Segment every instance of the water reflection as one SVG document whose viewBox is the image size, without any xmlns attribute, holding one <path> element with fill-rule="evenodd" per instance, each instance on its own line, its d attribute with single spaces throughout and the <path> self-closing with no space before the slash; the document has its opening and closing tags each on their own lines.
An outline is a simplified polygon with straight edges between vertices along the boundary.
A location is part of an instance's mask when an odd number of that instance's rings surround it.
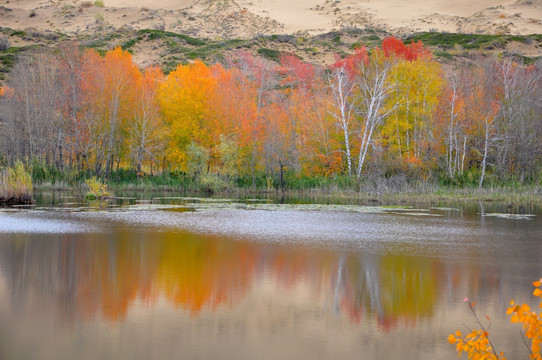
<svg viewBox="0 0 542 360">
<path fill-rule="evenodd" d="M 41 240 L 26 234 L 13 235 L 11 240 L 0 243 L 2 275 L 8 280 L 12 297 L 19 303 L 37 294 L 42 298 L 50 298 L 59 304 L 65 314 L 87 318 L 101 316 L 112 321 L 122 320 L 135 300 L 142 300 L 150 307 L 161 298 L 196 315 L 203 309 L 213 311 L 219 307 L 234 308 L 250 291 L 255 291 L 264 284 L 284 293 L 304 294 L 309 302 L 318 298 L 336 312 L 348 314 L 349 320 L 359 323 L 363 316 L 374 316 L 383 330 L 401 321 L 411 322 L 419 318 L 433 315 L 437 302 L 446 301 L 441 297 L 460 288 L 466 293 L 499 293 L 503 269 L 496 264 L 484 267 L 476 261 L 466 265 L 450 265 L 444 260 L 434 257 L 334 252 L 330 250 L 266 245 L 229 240 L 224 238 L 183 233 L 154 233 L 118 231 L 106 239 L 101 235 L 91 234 L 51 236 L 41 234 Z"/>
<path fill-rule="evenodd" d="M 437 251 L 448 253 L 437 254 L 425 241 L 390 244 L 377 252 L 314 247 L 303 244 L 277 244 L 176 231 L 152 231 L 148 228 L 111 223 L 107 233 L 51 234 L 14 233 L 1 235 L 0 251 L 0 330 L 0 344 L 8 353 L 0 358 L 23 358 L 19 335 L 5 329 L 15 327 L 22 335 L 41 329 L 31 340 L 46 344 L 53 340 L 61 350 L 64 346 L 59 338 L 72 330 L 85 334 L 92 325 L 98 329 L 84 341 L 86 358 L 96 358 L 100 354 L 115 358 L 162 358 L 178 346 L 179 340 L 165 343 L 166 331 L 191 340 L 183 345 L 190 358 L 258 358 L 257 348 L 270 350 L 268 358 L 317 357 L 322 350 L 325 358 L 351 358 L 362 351 L 372 358 L 423 358 L 454 357 L 453 349 L 446 344 L 446 334 L 473 322 L 461 301 L 465 295 L 475 299 L 498 326 L 508 322 L 503 310 L 512 297 L 518 302 L 529 300 L 530 281 L 540 276 L 540 245 L 528 230 L 520 240 L 491 238 L 492 247 L 487 246 L 487 239 L 458 239 L 456 249 L 451 245 Z M 123 342 L 137 342 L 157 351 L 135 356 L 133 352 L 113 340 L 98 354 L 93 348 L 105 342 L 101 331 L 123 324 Z M 513 352 L 522 350 L 503 332 L 496 335 Z M 53 352 L 42 358 L 73 358 L 73 351 Z M 223 353 L 224 341 L 243 348 L 241 352 L 232 345 Z M 212 344 L 223 344 L 211 352 Z M 517 253 L 510 251 L 511 240 Z M 289 349 L 281 352 L 274 347 Z"/>
</svg>

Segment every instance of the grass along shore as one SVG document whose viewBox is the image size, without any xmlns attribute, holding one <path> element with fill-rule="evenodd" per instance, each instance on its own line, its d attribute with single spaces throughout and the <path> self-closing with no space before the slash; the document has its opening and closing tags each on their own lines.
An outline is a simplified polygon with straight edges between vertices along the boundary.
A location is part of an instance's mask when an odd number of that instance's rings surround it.
<svg viewBox="0 0 542 360">
<path fill-rule="evenodd" d="M 490 202 L 501 203 L 511 208 L 520 210 L 524 207 L 542 207 L 542 185 L 491 185 L 481 188 L 473 186 L 450 186 L 432 183 L 391 185 L 384 179 L 355 183 L 343 178 L 308 182 L 294 183 L 287 181 L 283 190 L 272 181 L 265 182 L 259 178 L 254 187 L 247 181 L 236 182 L 223 180 L 218 187 L 214 182 L 212 188 L 208 182 L 202 182 L 190 177 L 173 179 L 156 176 L 123 181 L 113 178 L 103 182 L 110 198 L 114 198 L 116 194 L 160 192 L 175 196 L 218 196 L 227 198 L 234 197 L 266 197 L 272 199 L 316 199 L 329 202 L 354 202 L 362 204 L 389 205 L 411 205 L 420 204 L 429 205 L 442 202 L 451 203 Z M 36 192 L 63 190 L 75 191 L 85 195 L 89 190 L 88 185 L 83 180 L 71 184 L 64 181 L 43 181 L 35 184 L 34 188 Z"/>
<path fill-rule="evenodd" d="M 0 204 L 14 205 L 21 204 L 29 204 L 33 203 L 33 186 L 31 174 L 25 168 L 21 162 L 18 162 L 12 167 L 0 170 Z"/>
</svg>

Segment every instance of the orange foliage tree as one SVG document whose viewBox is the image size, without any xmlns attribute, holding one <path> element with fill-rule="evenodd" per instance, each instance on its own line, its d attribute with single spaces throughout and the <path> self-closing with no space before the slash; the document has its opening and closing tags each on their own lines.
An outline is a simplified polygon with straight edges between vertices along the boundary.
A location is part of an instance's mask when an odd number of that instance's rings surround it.
<svg viewBox="0 0 542 360">
<path fill-rule="evenodd" d="M 115 49 L 107 52 L 103 58 L 93 50 L 89 50 L 84 54 L 83 78 L 84 106 L 84 117 L 88 133 L 89 150 L 94 152 L 95 173 L 100 174 L 104 171 L 106 176 L 112 172 L 115 161 L 119 167 L 125 152 L 125 130 L 135 99 L 135 88 L 141 74 L 139 69 L 132 59 L 131 54 L 119 47 Z"/>
<path fill-rule="evenodd" d="M 59 56 L 35 54 L 34 59 L 48 59 L 15 67 L 8 87 L 0 88 L 0 112 L 3 116 L 0 149 L 8 162 L 27 157 L 52 165 L 90 171 L 99 176 L 108 176 L 114 169 L 129 168 L 141 175 L 154 167 L 231 178 L 251 178 L 255 186 L 257 177 L 280 173 L 280 169 L 299 176 L 333 176 L 342 174 L 359 179 L 373 171 L 386 177 L 401 171 L 416 179 L 446 175 L 450 178 L 463 175 L 468 169 L 480 170 L 479 186 L 483 185 L 490 163 L 498 171 L 534 178 L 541 167 L 540 126 L 540 103 L 536 97 L 542 75 L 540 67 L 524 67 L 512 61 L 479 61 L 443 75 L 443 68 L 421 42 L 406 43 L 391 36 L 369 53 L 364 46 L 326 68 L 308 63 L 293 54 L 281 54 L 278 65 L 243 51 L 225 56 L 224 64 L 208 65 L 199 60 L 187 65 L 180 65 L 166 76 L 158 68 L 140 69 L 129 53 L 118 48 L 101 55 L 92 50 L 82 51 L 75 45 L 62 48 Z"/>
</svg>

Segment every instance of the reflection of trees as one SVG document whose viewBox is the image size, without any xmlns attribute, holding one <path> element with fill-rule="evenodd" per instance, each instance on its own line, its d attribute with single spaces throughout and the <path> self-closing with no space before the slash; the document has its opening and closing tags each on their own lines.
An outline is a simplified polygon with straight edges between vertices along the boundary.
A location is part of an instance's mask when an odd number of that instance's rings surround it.
<svg viewBox="0 0 542 360">
<path fill-rule="evenodd" d="M 396 318 L 400 315 L 410 319 L 414 319 L 419 316 L 427 316 L 431 315 L 437 302 L 438 272 L 438 264 L 434 259 L 422 258 L 406 258 L 401 256 L 391 255 L 382 257 L 381 264 L 382 298 L 381 300 L 384 316 L 390 318 Z"/>
<path fill-rule="evenodd" d="M 36 239 L 21 234 L 0 245 L 0 267 L 8 279 L 13 297 L 19 302 L 29 299 L 54 302 L 64 317 L 79 314 L 88 317 L 100 315 L 112 320 L 123 319 L 134 301 L 141 300 L 149 306 L 161 297 L 182 308 L 196 313 L 203 309 L 215 310 L 219 305 L 231 306 L 239 301 L 253 285 L 263 281 L 307 304 L 346 314 L 353 322 L 360 322 L 362 318 L 374 318 L 383 330 L 388 329 L 399 321 L 415 321 L 418 317 L 432 316 L 438 301 L 452 301 L 452 295 L 460 290 L 470 296 L 498 291 L 503 286 L 501 272 L 507 266 L 472 262 L 466 266 L 454 264 L 431 257 L 345 253 L 303 248 L 277 247 L 255 243 L 244 243 L 212 237 L 173 233 L 136 233 L 129 231 L 119 231 L 105 237 L 101 235 L 59 235 Z M 438 299 L 439 294 L 445 294 L 445 299 Z"/>
<path fill-rule="evenodd" d="M 76 251 L 80 252 L 77 257 L 77 264 L 76 271 L 79 275 L 77 299 L 83 313 L 89 315 L 93 314 L 97 311 L 101 311 L 106 318 L 113 320 L 123 317 L 127 313 L 129 306 L 136 298 L 148 293 L 151 280 L 147 274 L 154 272 L 157 265 L 155 254 L 157 250 L 152 242 L 144 241 L 142 242 L 126 233 L 122 233 L 115 238 L 102 241 L 89 241 L 81 245 L 76 245 Z"/>
<path fill-rule="evenodd" d="M 368 315 L 375 315 L 383 329 L 387 329 L 396 322 L 398 318 L 411 319 L 421 316 L 431 315 L 437 300 L 437 289 L 438 283 L 437 274 L 434 270 L 438 265 L 435 259 L 417 258 L 389 255 L 380 256 L 372 255 L 359 255 L 346 258 L 345 270 L 341 270 L 343 261 L 339 262 L 338 274 L 344 273 L 343 286 L 337 283 L 335 292 L 340 292 L 339 288 L 342 287 L 341 309 L 347 313 L 353 321 L 359 321 L 364 311 Z"/>
<path fill-rule="evenodd" d="M 214 239 L 204 238 L 188 235 L 181 238 L 177 235 L 167 235 L 162 242 L 161 260 L 156 277 L 155 286 L 159 288 L 169 300 L 178 305 L 196 312 L 204 308 L 215 309 L 218 304 L 231 304 L 237 298 L 243 295 L 247 287 L 251 285 L 257 259 L 254 247 L 239 243 L 218 241 Z"/>
</svg>

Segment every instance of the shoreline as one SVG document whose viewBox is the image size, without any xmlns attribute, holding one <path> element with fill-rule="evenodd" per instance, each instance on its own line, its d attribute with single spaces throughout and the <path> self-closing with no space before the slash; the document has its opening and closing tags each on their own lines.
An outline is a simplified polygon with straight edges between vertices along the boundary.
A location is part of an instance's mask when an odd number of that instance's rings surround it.
<svg viewBox="0 0 542 360">
<path fill-rule="evenodd" d="M 195 196 L 205 198 L 221 197 L 228 198 L 238 197 L 242 198 L 252 196 L 277 200 L 284 199 L 319 200 L 331 202 L 352 201 L 369 204 L 380 205 L 404 205 L 423 204 L 430 205 L 438 202 L 461 203 L 483 202 L 488 203 L 501 203 L 511 208 L 521 208 L 527 206 L 542 207 L 542 187 L 538 186 L 506 187 L 476 188 L 467 188 L 433 187 L 429 190 L 411 189 L 403 191 L 376 192 L 364 191 L 358 192 L 350 189 L 328 188 L 288 189 L 284 191 L 244 188 L 230 188 L 220 191 L 213 192 L 183 188 L 179 186 L 143 186 L 125 185 L 119 186 L 111 185 L 107 188 L 112 192 L 111 199 L 117 198 L 116 193 L 173 193 L 178 194 L 182 197 L 190 197 Z M 78 191 L 84 196 L 85 190 L 77 186 L 56 186 L 49 184 L 39 184 L 35 186 L 35 192 L 63 192 Z"/>
</svg>

